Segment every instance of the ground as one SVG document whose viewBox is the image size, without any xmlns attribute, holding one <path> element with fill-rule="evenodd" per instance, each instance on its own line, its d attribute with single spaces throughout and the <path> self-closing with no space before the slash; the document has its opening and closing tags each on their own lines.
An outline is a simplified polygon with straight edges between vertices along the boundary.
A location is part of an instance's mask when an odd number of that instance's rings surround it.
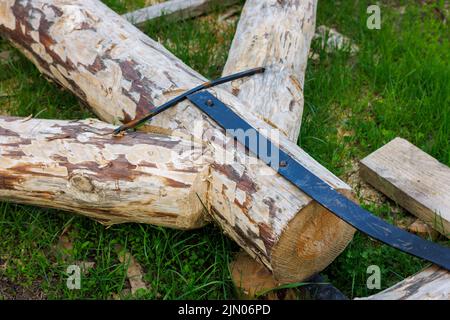
<svg viewBox="0 0 450 320">
<path fill-rule="evenodd" d="M 445 164 L 450 166 L 450 50 L 447 1 L 380 1 L 382 20 L 381 30 L 369 30 L 366 25 L 368 1 L 319 1 L 317 25 L 332 27 L 349 37 L 360 49 L 354 56 L 344 49 L 327 52 L 316 39 L 313 44 L 314 57 L 310 59 L 306 77 L 304 118 L 298 144 L 325 166 L 354 187 L 363 206 L 392 223 L 403 226 L 413 219 L 400 208 L 362 183 L 357 174 L 357 161 L 398 136 L 404 137 Z M 80 298 L 117 299 L 138 298 L 179 299 L 232 298 L 236 297 L 227 266 L 239 248 L 213 225 L 197 231 L 178 231 L 146 225 L 127 224 L 106 228 L 91 220 L 60 211 L 0 202 L 0 299 L 65 299 Z M 0 39 L 0 114 L 67 119 L 94 117 L 91 113 L 68 92 L 49 82 L 22 56 L 5 41 Z M 147 34 L 161 42 L 186 63 L 210 78 L 220 76 L 236 26 L 238 15 L 224 20 L 230 9 L 219 8 L 213 15 L 175 24 L 162 20 L 148 24 L 143 29 Z M 373 294 L 379 291 L 366 289 L 367 266 L 377 265 L 381 268 L 383 289 L 418 271 L 428 264 L 356 233 L 353 241 L 337 260 L 323 272 L 327 280 L 343 291 L 350 298 Z M 132 294 L 127 276 L 127 263 L 119 261 L 117 245 L 129 251 L 140 266 L 146 287 Z M 75 263 L 91 263 L 82 276 L 81 290 L 68 290 L 66 283 L 66 266 Z M 156 1 L 141 1 L 106 0 L 105 4 L 122 14 Z M 441 237 L 439 243 L 450 244 Z"/>
</svg>

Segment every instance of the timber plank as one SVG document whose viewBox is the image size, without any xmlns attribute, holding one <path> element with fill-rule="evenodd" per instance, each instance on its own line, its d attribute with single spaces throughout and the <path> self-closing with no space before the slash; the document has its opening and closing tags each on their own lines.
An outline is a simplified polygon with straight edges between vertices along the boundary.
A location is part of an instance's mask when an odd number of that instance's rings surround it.
<svg viewBox="0 0 450 320">
<path fill-rule="evenodd" d="M 450 300 L 450 273 L 436 266 L 432 266 L 408 278 L 385 290 L 377 294 L 364 298 L 358 298 L 362 300 Z"/>
<path fill-rule="evenodd" d="M 360 172 L 362 178 L 408 211 L 428 224 L 443 235 L 449 237 L 450 229 L 450 168 L 441 163 L 406 140 L 401 138 L 396 138 L 361 161 Z"/>
</svg>

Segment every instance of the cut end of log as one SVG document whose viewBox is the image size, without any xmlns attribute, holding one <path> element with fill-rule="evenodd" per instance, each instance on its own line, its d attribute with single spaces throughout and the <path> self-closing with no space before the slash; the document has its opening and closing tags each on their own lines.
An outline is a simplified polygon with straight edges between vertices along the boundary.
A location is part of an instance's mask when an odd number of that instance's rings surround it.
<svg viewBox="0 0 450 320">
<path fill-rule="evenodd" d="M 312 202 L 294 217 L 287 227 L 280 240 L 273 249 L 272 254 L 272 265 L 275 278 L 281 283 L 297 282 L 308 278 L 326 268 L 346 247 L 352 239 L 356 229 L 337 217 L 325 208 L 316 202 Z M 342 191 L 348 198 L 352 199 L 351 192 L 347 190 Z"/>
<path fill-rule="evenodd" d="M 236 256 L 234 260 L 230 264 L 231 275 L 233 282 L 238 290 L 238 294 L 241 299 L 253 299 L 258 297 L 259 295 L 264 294 L 264 297 L 269 300 L 291 300 L 296 298 L 296 294 L 292 289 L 277 291 L 269 291 L 278 287 L 279 283 L 274 278 L 272 273 L 260 263 L 259 263 L 242 250 Z"/>
<path fill-rule="evenodd" d="M 261 264 L 257 262 L 247 254 L 241 251 L 237 255 L 234 261 L 230 265 L 232 279 L 238 289 L 242 295 L 248 298 L 251 298 L 263 292 L 274 288 L 278 286 L 278 284 L 273 277 L 271 272 Z"/>
</svg>

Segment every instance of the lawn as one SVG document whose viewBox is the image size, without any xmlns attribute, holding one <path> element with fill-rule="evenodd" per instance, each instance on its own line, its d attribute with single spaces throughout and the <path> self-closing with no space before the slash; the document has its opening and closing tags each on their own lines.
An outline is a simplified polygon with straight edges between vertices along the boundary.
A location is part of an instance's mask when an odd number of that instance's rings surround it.
<svg viewBox="0 0 450 320">
<path fill-rule="evenodd" d="M 320 0 L 317 25 L 332 27 L 349 37 L 361 49 L 354 56 L 344 49 L 329 53 L 322 48 L 319 41 L 314 41 L 312 51 L 317 55 L 309 61 L 305 87 L 305 110 L 298 144 L 322 164 L 354 187 L 363 206 L 392 223 L 400 225 L 411 218 L 398 206 L 361 184 L 355 172 L 356 162 L 397 136 L 404 137 L 445 164 L 450 165 L 450 37 L 448 25 L 448 1 L 381 1 L 382 24 L 380 30 L 369 30 L 366 26 L 368 1 L 326 1 Z M 107 228 L 89 219 L 60 211 L 0 202 L 0 299 L 22 298 L 73 299 L 125 299 L 129 298 L 162 299 L 224 299 L 236 297 L 228 266 L 239 247 L 223 235 L 220 229 L 212 225 L 197 231 L 179 231 L 146 225 L 128 224 Z M 0 58 L 0 114 L 66 119 L 94 117 L 72 94 L 47 81 L 29 61 L 18 53 L 5 41 L 0 39 L 0 52 L 10 51 L 9 57 Z M 217 20 L 227 9 L 217 8 L 216 12 L 206 17 L 174 23 L 162 19 L 148 24 L 142 29 L 151 37 L 158 40 L 187 64 L 210 78 L 220 76 L 237 23 L 237 17 L 221 22 Z M 377 265 L 382 269 L 382 290 L 427 266 L 425 261 L 414 258 L 357 233 L 351 244 L 322 274 L 350 298 L 377 293 L 366 288 L 367 266 Z M 120 262 L 115 248 L 119 245 L 128 250 L 142 267 L 148 288 L 131 295 L 126 274 L 126 264 Z M 69 290 L 66 285 L 66 266 L 80 261 L 93 262 L 95 266 L 83 274 L 81 290 Z M 121 14 L 143 6 L 145 1 L 106 0 L 106 4 Z M 440 237 L 439 242 L 448 246 L 448 241 Z"/>
</svg>

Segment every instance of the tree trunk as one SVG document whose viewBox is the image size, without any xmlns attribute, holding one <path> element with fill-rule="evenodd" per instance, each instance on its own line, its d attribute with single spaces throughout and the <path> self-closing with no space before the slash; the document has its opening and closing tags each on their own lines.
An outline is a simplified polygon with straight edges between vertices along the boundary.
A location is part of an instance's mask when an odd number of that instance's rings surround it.
<svg viewBox="0 0 450 320">
<path fill-rule="evenodd" d="M 173 21 L 199 16 L 212 10 L 219 5 L 222 6 L 228 6 L 236 3 L 240 0 L 224 0 L 220 1 L 214 0 L 171 0 L 137 10 L 123 15 L 124 18 L 136 25 L 141 25 L 151 20 L 164 16 L 164 17 Z"/>
<path fill-rule="evenodd" d="M 274 5 L 275 1 L 267 1 L 247 0 L 242 12 L 224 71 L 224 75 L 232 74 L 241 70 L 257 67 L 263 65 L 268 67 L 262 77 L 252 77 L 234 81 L 227 88 L 241 100 L 249 104 L 251 112 L 286 135 L 292 142 L 296 142 L 300 131 L 304 100 L 303 91 L 305 74 L 310 46 L 314 34 L 317 0 L 301 1 L 285 1 L 283 6 Z M 254 274 L 254 270 L 262 270 L 256 261 L 241 253 L 231 264 L 232 276 L 235 286 L 249 293 L 261 291 L 260 285 L 264 282 L 264 289 L 280 285 L 269 271 Z M 336 218 L 332 215 L 325 216 L 319 215 L 312 217 L 299 214 L 297 219 L 311 218 L 306 224 L 320 226 L 324 224 L 323 220 L 329 218 L 332 224 Z M 347 224 L 338 224 L 336 238 L 342 238 L 349 232 Z M 327 247 L 322 249 L 322 253 L 335 250 L 334 246 L 327 243 Z M 316 244 L 320 245 L 320 240 L 316 240 Z M 303 268 L 304 264 L 298 267 Z"/>
<path fill-rule="evenodd" d="M 203 149 L 201 144 L 180 137 L 138 132 L 116 139 L 110 133 L 115 127 L 97 120 L 73 121 L 61 121 L 0 117 L 0 200 L 10 201 L 62 209 L 79 213 L 93 218 L 106 225 L 127 222 L 139 222 L 174 227 L 182 229 L 201 226 L 204 222 L 203 209 L 197 195 L 204 198 L 207 186 L 205 180 L 208 169 L 208 162 L 201 161 Z"/>
<path fill-rule="evenodd" d="M 311 40 L 314 36 L 317 4 L 317 0 L 307 0 L 297 1 L 291 0 L 280 2 L 276 0 L 247 0 L 241 16 L 224 71 L 225 74 L 231 74 L 237 71 L 262 65 L 267 67 L 263 76 L 250 78 L 234 81 L 231 85 L 233 93 L 243 101 L 249 102 L 249 111 L 258 116 L 274 127 L 278 129 L 294 142 L 298 139 L 303 110 L 303 91 L 305 74 Z"/>
<path fill-rule="evenodd" d="M 41 71 L 67 88 L 89 104 L 102 119 L 109 122 L 128 121 L 142 115 L 168 99 L 181 89 L 186 90 L 206 80 L 171 54 L 162 46 L 148 37 L 98 1 L 90 0 L 69 2 L 34 0 L 26 3 L 9 0 L 1 4 L 0 17 L 0 31 L 21 49 L 38 67 Z M 148 126 L 149 130 L 174 130 L 193 134 L 198 138 L 215 137 L 208 142 L 212 151 L 213 161 L 208 179 L 207 205 L 212 216 L 229 236 L 239 243 L 249 254 L 258 259 L 272 271 L 278 280 L 285 282 L 303 279 L 324 268 L 344 249 L 352 237 L 353 229 L 319 205 L 311 201 L 309 197 L 256 158 L 246 155 L 243 148 L 233 148 L 229 153 L 233 154 L 235 161 L 223 161 L 223 143 L 231 140 L 219 126 L 186 101 L 156 117 Z M 286 138 L 280 135 L 279 144 L 288 153 L 336 189 L 349 192 L 350 188 Z M 269 132 L 272 127 L 245 111 L 250 107 L 223 89 L 209 90 L 259 130 Z M 283 6 L 284 2 L 275 2 L 274 6 Z M 348 232 L 342 233 L 341 228 L 346 228 Z M 320 224 L 311 224 L 312 219 Z"/>
</svg>

